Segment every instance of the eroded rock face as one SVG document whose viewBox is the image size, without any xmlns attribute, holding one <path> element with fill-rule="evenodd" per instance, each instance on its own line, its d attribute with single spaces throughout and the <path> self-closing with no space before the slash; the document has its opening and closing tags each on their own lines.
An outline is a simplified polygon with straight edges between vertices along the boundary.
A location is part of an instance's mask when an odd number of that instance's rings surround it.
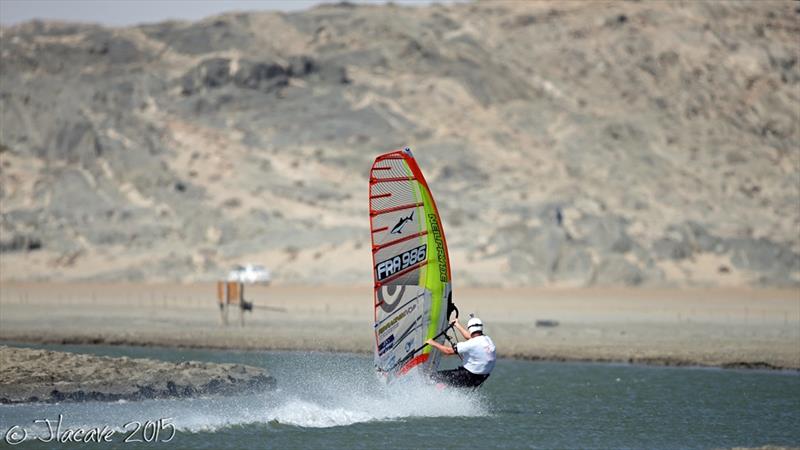
<svg viewBox="0 0 800 450">
<path fill-rule="evenodd" d="M 421 7 L 328 5 L 297 13 L 224 14 L 193 23 L 173 22 L 112 29 L 89 25 L 32 22 L 2 29 L 0 164 L 0 279 L 213 281 L 228 266 L 255 258 L 272 269 L 276 282 L 366 284 L 371 278 L 364 188 L 366 172 L 375 154 L 411 144 L 437 198 L 459 282 L 477 285 L 734 285 L 797 286 L 800 282 L 800 149 L 800 129 L 796 125 L 800 68 L 796 54 L 797 17 L 792 3 L 698 3 L 650 2 L 583 5 L 492 2 Z"/>
<path fill-rule="evenodd" d="M 274 389 L 276 382 L 264 369 L 236 364 L 219 364 L 196 362 L 170 363 L 145 359 L 97 357 L 81 354 L 17 348 L 0 346 L 0 403 L 137 400 L 155 398 L 186 397 L 200 395 L 219 395 L 240 394 L 255 390 Z"/>
<path fill-rule="evenodd" d="M 349 82 L 344 68 L 335 64 L 329 63 L 321 65 L 310 56 L 290 56 L 285 64 L 272 61 L 254 61 L 246 59 L 241 59 L 234 61 L 229 58 L 210 58 L 202 61 L 181 78 L 181 93 L 186 96 L 202 93 L 207 90 L 219 88 L 232 84 L 241 89 L 249 89 L 267 93 L 279 92 L 283 88 L 288 86 L 291 78 L 302 79 L 313 78 L 312 81 L 345 84 Z"/>
</svg>

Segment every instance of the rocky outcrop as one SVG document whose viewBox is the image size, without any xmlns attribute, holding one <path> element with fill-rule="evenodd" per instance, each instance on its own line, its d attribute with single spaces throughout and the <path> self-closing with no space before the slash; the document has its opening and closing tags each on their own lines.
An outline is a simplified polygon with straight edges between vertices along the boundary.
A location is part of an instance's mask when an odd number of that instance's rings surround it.
<svg viewBox="0 0 800 450">
<path fill-rule="evenodd" d="M 313 59 L 307 56 L 292 56 L 285 64 L 265 61 L 260 62 L 243 59 L 235 61 L 228 58 L 212 58 L 204 60 L 182 77 L 181 82 L 181 93 L 187 96 L 203 92 L 203 90 L 221 88 L 231 83 L 241 89 L 251 89 L 266 93 L 275 92 L 288 86 L 291 78 L 301 79 L 311 77 L 315 77 L 317 81 L 322 81 L 345 84 L 349 82 L 344 68 L 331 64 L 320 65 Z M 234 72 L 234 63 L 237 68 Z"/>
<path fill-rule="evenodd" d="M 0 403 L 139 400 L 143 399 L 238 394 L 256 390 L 274 389 L 276 381 L 263 369 L 237 364 L 220 364 L 196 362 L 170 363 L 145 359 L 99 357 L 88 355 L 0 346 Z"/>
</svg>

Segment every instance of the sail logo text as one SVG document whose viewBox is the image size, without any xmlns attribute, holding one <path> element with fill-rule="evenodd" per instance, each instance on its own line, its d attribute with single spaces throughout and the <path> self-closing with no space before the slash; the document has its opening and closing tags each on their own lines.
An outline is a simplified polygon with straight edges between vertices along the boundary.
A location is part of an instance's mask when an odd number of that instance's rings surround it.
<svg viewBox="0 0 800 450">
<path fill-rule="evenodd" d="M 387 323 L 382 326 L 378 331 L 378 335 L 382 337 L 386 331 L 396 327 L 399 322 L 405 317 L 413 312 L 416 308 L 416 304 L 412 304 L 407 308 L 403 311 L 395 316 Z"/>
<path fill-rule="evenodd" d="M 385 340 L 378 345 L 379 356 L 383 355 L 383 354 L 391 348 L 394 343 L 394 334 L 392 334 Z"/>
<path fill-rule="evenodd" d="M 377 281 L 381 281 L 387 278 L 419 263 L 425 260 L 427 254 L 426 250 L 427 248 L 426 243 L 420 246 L 381 262 L 376 265 L 376 277 Z"/>
<path fill-rule="evenodd" d="M 438 254 L 440 281 L 447 282 L 447 265 L 445 249 L 439 224 L 436 214 L 429 214 L 430 227 L 436 246 Z"/>
</svg>

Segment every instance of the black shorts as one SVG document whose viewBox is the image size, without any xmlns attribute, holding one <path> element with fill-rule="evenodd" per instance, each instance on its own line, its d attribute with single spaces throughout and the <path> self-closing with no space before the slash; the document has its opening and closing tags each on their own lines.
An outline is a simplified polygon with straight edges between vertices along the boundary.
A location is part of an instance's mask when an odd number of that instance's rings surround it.
<svg viewBox="0 0 800 450">
<path fill-rule="evenodd" d="M 455 369 L 436 372 L 434 373 L 432 378 L 437 381 L 442 382 L 455 387 L 470 387 L 474 388 L 480 386 L 489 376 L 489 374 L 475 374 L 470 372 L 462 366 Z"/>
</svg>

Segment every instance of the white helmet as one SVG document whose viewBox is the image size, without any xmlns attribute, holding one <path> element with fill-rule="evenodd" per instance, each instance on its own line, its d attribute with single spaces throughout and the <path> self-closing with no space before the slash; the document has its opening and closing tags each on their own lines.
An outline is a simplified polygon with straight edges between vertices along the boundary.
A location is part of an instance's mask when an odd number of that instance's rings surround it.
<svg viewBox="0 0 800 450">
<path fill-rule="evenodd" d="M 471 317 L 467 323 L 467 327 L 470 333 L 473 333 L 478 331 L 482 332 L 483 330 L 483 323 L 480 318 L 475 317 Z"/>
</svg>

